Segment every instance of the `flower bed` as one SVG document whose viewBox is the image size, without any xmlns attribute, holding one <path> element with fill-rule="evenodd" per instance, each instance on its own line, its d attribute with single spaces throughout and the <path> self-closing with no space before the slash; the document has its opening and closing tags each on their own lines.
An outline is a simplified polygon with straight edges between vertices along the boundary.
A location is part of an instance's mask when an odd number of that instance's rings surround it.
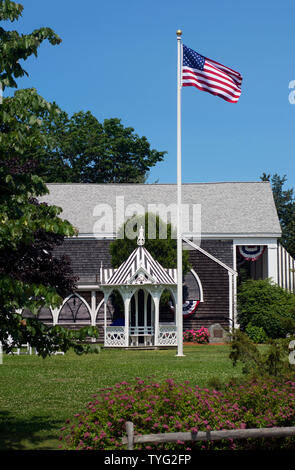
<svg viewBox="0 0 295 470">
<path fill-rule="evenodd" d="M 197 431 L 285 426 L 295 426 L 295 382 L 287 381 L 280 383 L 270 380 L 239 385 L 233 383 L 228 385 L 224 392 L 191 386 L 188 382 L 176 384 L 171 378 L 160 384 L 151 380 L 142 380 L 138 378 L 134 383 L 121 382 L 112 387 L 102 390 L 88 403 L 84 412 L 75 414 L 73 421 L 68 420 L 62 430 L 61 440 L 63 449 L 97 450 L 124 449 L 120 439 L 126 434 L 125 421 L 134 422 L 135 434 L 142 434 L 184 431 Z M 137 448 L 165 450 L 176 449 L 182 450 L 199 449 L 268 449 L 295 448 L 294 438 L 278 438 L 276 439 L 254 439 L 234 442 L 230 440 L 206 442 L 185 443 L 181 442 L 175 443 L 137 445 Z"/>
<path fill-rule="evenodd" d="M 207 328 L 201 327 L 200 329 L 196 330 L 192 329 L 184 331 L 183 336 L 183 341 L 185 342 L 192 343 L 190 342 L 201 344 L 205 344 L 209 342 L 209 338 L 210 336 L 209 332 Z"/>
</svg>

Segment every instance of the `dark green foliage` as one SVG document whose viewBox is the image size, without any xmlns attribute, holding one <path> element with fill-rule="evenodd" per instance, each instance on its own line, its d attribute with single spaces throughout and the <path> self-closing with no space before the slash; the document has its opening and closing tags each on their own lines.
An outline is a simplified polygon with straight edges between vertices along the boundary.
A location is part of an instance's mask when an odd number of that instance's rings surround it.
<svg viewBox="0 0 295 470">
<path fill-rule="evenodd" d="M 44 27 L 36 30 L 29 34 L 20 34 L 16 31 L 8 31 L 0 27 L 0 82 L 3 90 L 7 87 L 17 87 L 15 79 L 29 74 L 21 67 L 20 60 L 25 60 L 33 54 L 37 57 L 38 48 L 44 40 L 48 40 L 53 45 L 59 44 L 61 40 L 57 34 L 52 29 Z M 0 0 L 0 21 L 7 20 L 13 21 L 18 19 L 22 14 L 23 6 L 12 1 L 8 0 Z"/>
<path fill-rule="evenodd" d="M 268 338 L 263 328 L 262 327 L 254 326 L 250 323 L 247 326 L 245 331 L 246 333 L 253 342 L 257 344 L 267 342 Z"/>
<path fill-rule="evenodd" d="M 267 336 L 271 338 L 285 337 L 289 333 L 295 332 L 295 296 L 282 288 L 272 283 L 269 279 L 261 280 L 257 280 L 249 279 L 240 285 L 238 293 L 238 321 L 243 332 L 249 323 L 254 326 L 263 328 Z"/>
<path fill-rule="evenodd" d="M 175 237 L 175 232 L 172 232 L 173 228 L 170 223 L 165 224 L 158 216 L 147 212 L 144 216 L 136 216 L 127 220 L 125 224 L 120 228 L 118 238 L 110 244 L 110 250 L 113 267 L 117 268 L 122 264 L 137 247 L 137 237 L 138 231 L 141 225 L 145 228 L 145 247 L 158 262 L 165 268 L 177 268 L 177 241 Z M 187 273 L 190 268 L 187 250 L 183 252 L 183 274 Z M 155 238 L 149 238 L 148 235 L 153 226 L 155 229 Z M 167 234 L 167 238 L 160 238 L 162 234 Z"/>
<path fill-rule="evenodd" d="M 247 335 L 238 330 L 236 330 L 233 335 L 232 340 L 230 347 L 231 348 L 229 357 L 232 361 L 234 366 L 236 366 L 237 362 L 240 361 L 243 363 L 243 373 L 248 373 L 251 371 L 257 371 L 262 365 L 262 358 L 260 352 Z"/>
<path fill-rule="evenodd" d="M 282 378 L 291 377 L 295 370 L 288 360 L 289 351 L 288 346 L 290 342 L 289 338 L 285 339 L 269 340 L 268 348 L 262 352 L 258 348 L 247 335 L 237 329 L 233 334 L 232 338 L 230 356 L 234 366 L 235 366 L 239 360 L 243 365 L 243 373 L 250 375 L 252 377 L 277 377 Z"/>
<path fill-rule="evenodd" d="M 13 157 L 21 153 L 23 162 L 33 159 L 39 164 L 35 167 L 35 174 L 41 177 L 46 182 L 97 183 L 144 183 L 151 167 L 162 161 L 166 152 L 152 149 L 146 137 L 139 137 L 132 127 L 124 127 L 118 118 L 106 119 L 101 123 L 89 112 L 77 112 L 70 117 L 54 103 L 48 103 L 33 90 L 19 90 L 12 98 L 4 98 L 0 113 L 0 150 L 3 155 Z M 16 79 L 28 74 L 20 64 L 32 55 L 37 56 L 38 48 L 44 40 L 48 40 L 54 46 L 62 41 L 57 34 L 49 28 L 40 28 L 27 35 L 20 34 L 16 31 L 8 31 L 0 27 L 0 90 L 9 87 L 17 88 Z M 0 0 L 0 20 L 18 20 L 22 13 L 24 7 L 9 0 Z"/>
<path fill-rule="evenodd" d="M 58 116 L 49 115 L 44 119 L 40 131 L 52 139 L 52 147 L 46 149 L 45 155 L 39 161 L 38 174 L 47 182 L 96 183 L 144 183 L 149 171 L 157 162 L 162 161 L 166 152 L 159 152 L 151 148 L 146 137 L 139 137 L 131 127 L 124 127 L 119 118 L 105 119 L 102 124 L 89 112 L 77 112 L 70 117 L 61 109 Z"/>
<path fill-rule="evenodd" d="M 287 182 L 286 174 L 282 177 L 277 174 L 272 175 L 264 173 L 261 177 L 261 181 L 270 181 L 272 187 L 273 195 L 278 215 L 282 230 L 282 236 L 280 242 L 290 254 L 293 257 L 295 257 L 295 201 L 293 188 L 285 190 L 283 185 Z"/>
<path fill-rule="evenodd" d="M 11 340 L 17 345 L 28 342 L 44 357 L 57 349 L 68 350 L 71 346 L 78 352 L 90 350 L 81 343 L 87 335 L 98 335 L 95 328 L 75 333 L 56 327 L 48 328 L 36 319 L 24 320 L 19 312 L 25 307 L 35 315 L 42 306 L 57 308 L 62 300 L 61 296 L 71 292 L 75 287 L 76 280 L 73 276 L 68 259 L 53 257 L 53 248 L 63 242 L 64 236 L 74 236 L 76 231 L 69 222 L 59 218 L 60 208 L 38 202 L 38 197 L 48 193 L 47 188 L 43 181 L 36 173 L 39 158 L 43 153 L 43 149 L 51 146 L 50 136 L 40 133 L 42 120 L 54 116 L 58 111 L 56 106 L 48 103 L 34 89 L 17 91 L 13 97 L 5 98 L 0 107 L 0 339 L 6 352 L 11 351 Z M 15 31 L 6 31 L 0 27 L 0 83 L 3 90 L 7 87 L 16 87 L 15 78 L 26 74 L 19 63 L 33 54 L 37 55 L 37 50 L 43 40 L 48 39 L 51 44 L 57 44 L 61 41 L 56 34 L 48 28 L 41 28 L 28 35 L 20 35 Z M 22 12 L 22 6 L 8 0 L 0 1 L 0 20 L 16 20 Z"/>
</svg>

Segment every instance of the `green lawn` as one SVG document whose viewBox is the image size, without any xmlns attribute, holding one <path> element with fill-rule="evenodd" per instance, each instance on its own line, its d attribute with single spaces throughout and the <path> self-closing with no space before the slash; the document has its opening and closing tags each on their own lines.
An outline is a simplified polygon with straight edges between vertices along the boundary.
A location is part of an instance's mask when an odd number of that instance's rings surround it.
<svg viewBox="0 0 295 470">
<path fill-rule="evenodd" d="M 57 449 L 59 432 L 66 419 L 81 411 L 97 390 L 123 380 L 128 381 L 135 377 L 146 378 L 151 375 L 160 381 L 170 377 L 179 382 L 186 380 L 203 387 L 207 387 L 209 378 L 218 377 L 222 382 L 226 382 L 231 378 L 241 375 L 241 367 L 233 368 L 229 355 L 229 346 L 201 345 L 203 346 L 184 346 L 185 357 L 176 357 L 176 350 L 134 351 L 102 349 L 101 353 L 79 356 L 71 352 L 63 356 L 59 355 L 44 359 L 36 355 L 4 356 L 3 363 L 0 367 L 0 449 Z"/>
</svg>

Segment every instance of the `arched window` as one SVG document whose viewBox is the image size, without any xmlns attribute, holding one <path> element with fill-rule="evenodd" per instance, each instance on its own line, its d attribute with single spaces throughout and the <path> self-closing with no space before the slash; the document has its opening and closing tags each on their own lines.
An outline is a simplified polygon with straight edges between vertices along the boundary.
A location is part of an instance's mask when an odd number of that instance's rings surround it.
<svg viewBox="0 0 295 470">
<path fill-rule="evenodd" d="M 50 308 L 46 307 L 41 307 L 38 312 L 37 317 L 29 310 L 27 309 L 23 309 L 22 312 L 22 317 L 25 318 L 36 318 L 44 323 L 53 323 L 53 316 Z"/>
<path fill-rule="evenodd" d="M 39 320 L 45 323 L 53 323 L 53 316 L 51 311 L 50 308 L 46 307 L 43 307 L 39 309 L 37 317 Z"/>
<path fill-rule="evenodd" d="M 84 300 L 78 294 L 73 294 L 65 301 L 60 311 L 58 318 L 58 323 L 87 323 L 87 324 L 91 322 L 91 317 L 89 307 Z"/>
</svg>

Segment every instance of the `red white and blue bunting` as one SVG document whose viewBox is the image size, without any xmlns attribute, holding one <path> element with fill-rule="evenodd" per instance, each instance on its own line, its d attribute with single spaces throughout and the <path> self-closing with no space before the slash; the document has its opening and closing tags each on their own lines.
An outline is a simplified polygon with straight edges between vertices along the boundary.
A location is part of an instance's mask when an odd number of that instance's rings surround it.
<svg viewBox="0 0 295 470">
<path fill-rule="evenodd" d="M 200 302 L 200 300 L 188 300 L 183 303 L 183 318 L 187 318 L 194 314 L 196 311 Z M 170 307 L 173 312 L 174 312 L 174 307 L 172 303 L 173 302 L 169 302 Z"/>
<path fill-rule="evenodd" d="M 256 261 L 261 257 L 265 250 L 265 246 L 256 246 L 252 245 L 254 246 L 240 246 L 238 247 L 239 253 L 246 261 Z"/>
</svg>

